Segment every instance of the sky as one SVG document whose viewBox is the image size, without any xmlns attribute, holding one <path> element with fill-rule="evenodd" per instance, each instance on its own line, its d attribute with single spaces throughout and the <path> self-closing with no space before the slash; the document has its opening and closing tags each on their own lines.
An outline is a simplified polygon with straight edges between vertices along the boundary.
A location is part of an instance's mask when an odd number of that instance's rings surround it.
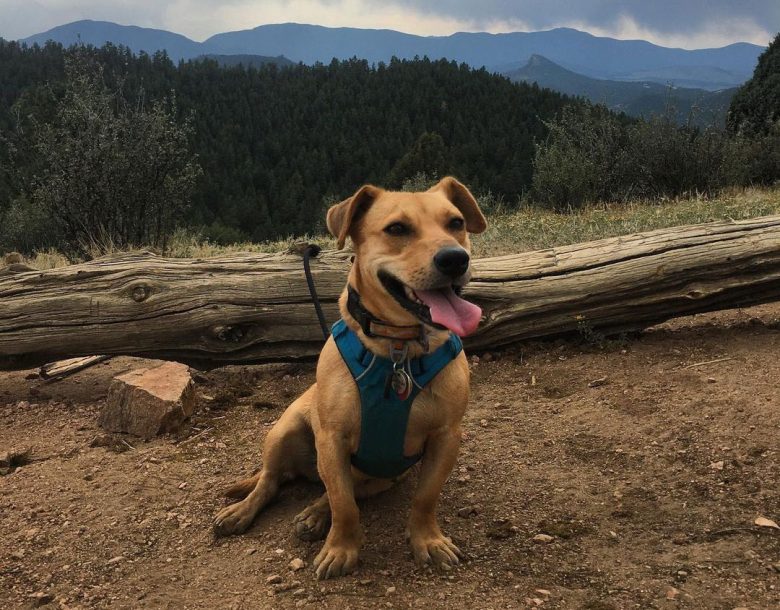
<svg viewBox="0 0 780 610">
<path fill-rule="evenodd" d="M 291 22 L 316 24 L 335 27 L 387 28 L 422 35 L 446 35 L 458 31 L 485 31 L 490 32 L 529 31 L 562 27 L 573 27 L 598 35 L 626 39 L 644 39 L 662 45 L 692 49 L 719 46 L 742 41 L 766 45 L 780 29 L 780 0 L 439 0 L 427 2 L 416 0 L 225 0 L 220 2 L 201 0 L 146 0 L 124 1 L 100 0 L 0 0 L 0 37 L 14 39 L 45 31 L 53 27 L 81 19 L 91 19 L 170 30 L 200 41 L 220 32 L 247 29 L 263 24 Z"/>
</svg>

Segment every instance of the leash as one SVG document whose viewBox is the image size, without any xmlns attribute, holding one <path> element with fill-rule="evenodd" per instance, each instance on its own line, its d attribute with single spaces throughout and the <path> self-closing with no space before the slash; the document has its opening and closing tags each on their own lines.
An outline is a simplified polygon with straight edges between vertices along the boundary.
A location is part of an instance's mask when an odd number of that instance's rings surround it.
<svg viewBox="0 0 780 610">
<path fill-rule="evenodd" d="M 327 325 L 319 298 L 317 294 L 310 267 L 310 258 L 315 257 L 321 252 L 321 248 L 313 243 L 305 247 L 303 255 L 303 260 L 304 270 L 308 287 L 325 341 L 330 337 L 330 332 Z"/>
<path fill-rule="evenodd" d="M 406 348 L 406 342 L 416 341 L 423 347 L 424 351 L 428 352 L 428 340 L 423 324 L 418 324 L 407 326 L 394 325 L 384 321 L 375 316 L 364 307 L 358 293 L 352 286 L 348 284 L 348 294 L 347 309 L 368 337 L 392 339 L 391 358 L 393 362 L 405 360 Z M 308 287 L 325 341 L 331 336 L 316 289 L 310 267 L 310 258 L 315 257 L 321 252 L 321 248 L 314 244 L 308 244 L 303 251 L 303 262 L 305 275 Z M 403 357 L 399 359 L 397 354 L 403 349 Z"/>
</svg>

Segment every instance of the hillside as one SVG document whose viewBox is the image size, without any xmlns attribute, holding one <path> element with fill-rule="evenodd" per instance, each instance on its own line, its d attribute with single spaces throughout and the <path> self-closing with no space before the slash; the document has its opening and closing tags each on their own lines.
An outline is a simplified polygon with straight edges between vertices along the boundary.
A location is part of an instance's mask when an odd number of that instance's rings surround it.
<svg viewBox="0 0 780 610">
<path fill-rule="evenodd" d="M 104 68 L 109 83 L 122 82 L 126 98 L 134 101 L 142 89 L 146 101 L 165 99 L 173 89 L 180 116 L 193 115 L 193 148 L 203 169 L 186 225 L 206 228 L 206 235 L 219 242 L 264 239 L 313 231 L 322 221 L 322 209 L 332 200 L 349 196 L 366 181 L 394 187 L 421 171 L 442 174 L 454 172 L 478 192 L 489 190 L 513 203 L 531 184 L 534 143 L 547 136 L 544 122 L 559 113 L 568 100 L 559 94 L 510 81 L 503 77 L 442 60 L 395 61 L 375 68 L 360 59 L 312 66 L 296 65 L 280 71 L 273 66 L 250 70 L 222 67 L 212 61 L 190 61 L 175 65 L 168 57 L 135 56 L 124 48 L 87 49 Z M 11 106 L 23 96 L 23 116 L 31 114 L 44 121 L 51 117 L 53 100 L 61 89 L 65 52 L 58 44 L 21 50 L 16 43 L 0 43 L 0 80 L 6 87 L 0 97 L 0 126 L 13 126 Z M 0 211 L 8 207 L 15 194 L 8 177 L 0 171 Z M 413 155 L 419 140 L 436 142 L 435 164 Z M 29 138 L 19 137 L 18 147 L 29 146 Z"/>
<path fill-rule="evenodd" d="M 674 107 L 679 121 L 685 123 L 692 112 L 699 123 L 723 125 L 732 96 L 737 92 L 735 88 L 712 92 L 702 89 L 694 89 L 671 86 L 649 81 L 635 82 L 595 79 L 566 69 L 539 55 L 533 55 L 525 67 L 504 73 L 513 81 L 533 83 L 569 95 L 583 97 L 595 103 L 603 104 L 613 110 L 637 117 L 663 114 L 669 105 Z"/>
<path fill-rule="evenodd" d="M 713 89 L 739 85 L 749 77 L 763 48 L 753 44 L 739 43 L 720 48 L 692 50 L 666 48 L 639 40 L 619 40 L 596 36 L 570 28 L 558 28 L 547 31 L 498 34 L 460 32 L 447 36 L 417 36 L 396 31 L 349 28 L 335 28 L 293 23 L 266 25 L 247 30 L 217 34 L 200 43 L 170 32 L 94 21 L 78 21 L 26 38 L 23 42 L 40 44 L 52 40 L 68 45 L 81 41 L 99 46 L 108 41 L 151 53 L 165 49 L 173 60 L 192 58 L 203 54 L 285 56 L 295 62 L 314 63 L 356 57 L 373 62 L 387 62 L 393 57 L 410 59 L 416 57 L 443 58 L 500 71 L 521 68 L 533 54 L 541 55 L 570 70 L 595 78 L 622 80 L 642 80 Z"/>
<path fill-rule="evenodd" d="M 273 64 L 279 67 L 287 67 L 297 65 L 284 56 L 272 57 L 257 55 L 240 54 L 234 55 L 207 54 L 194 57 L 195 61 L 206 59 L 216 61 L 221 67 L 231 67 L 242 66 L 246 68 L 251 67 L 260 67 Z"/>
</svg>

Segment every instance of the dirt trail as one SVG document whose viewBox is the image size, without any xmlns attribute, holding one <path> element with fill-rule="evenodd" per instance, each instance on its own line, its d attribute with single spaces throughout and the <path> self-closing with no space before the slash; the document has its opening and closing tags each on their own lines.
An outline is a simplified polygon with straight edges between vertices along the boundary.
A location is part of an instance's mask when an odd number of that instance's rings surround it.
<svg viewBox="0 0 780 610">
<path fill-rule="evenodd" d="M 470 558 L 449 574 L 415 569 L 403 533 L 414 478 L 361 506 L 366 538 L 358 574 L 335 581 L 316 582 L 310 567 L 292 573 L 287 565 L 296 557 L 310 564 L 320 545 L 296 540 L 290 519 L 321 491 L 315 484 L 290 485 L 244 536 L 214 541 L 209 524 L 220 504 L 219 489 L 258 466 L 261 440 L 289 401 L 313 381 L 311 366 L 231 367 L 197 375 L 200 408 L 182 439 L 165 438 L 146 443 L 130 437 L 117 438 L 107 447 L 90 445 L 101 433 L 95 422 L 111 378 L 139 362 L 120 358 L 53 385 L 26 378 L 29 372 L 0 374 L 0 451 L 31 445 L 33 461 L 0 480 L 0 608 L 18 608 L 44 604 L 64 608 L 562 608 L 613 609 L 636 608 L 780 609 L 780 531 L 752 525 L 758 515 L 780 521 L 780 305 L 684 318 L 601 348 L 574 341 L 528 344 L 481 361 L 473 367 L 473 393 L 459 463 L 445 489 L 440 508 L 443 526 Z M 266 583 L 273 574 L 281 576 L 281 584 Z M 534 542 L 538 533 L 551 537 L 548 542 Z"/>
</svg>

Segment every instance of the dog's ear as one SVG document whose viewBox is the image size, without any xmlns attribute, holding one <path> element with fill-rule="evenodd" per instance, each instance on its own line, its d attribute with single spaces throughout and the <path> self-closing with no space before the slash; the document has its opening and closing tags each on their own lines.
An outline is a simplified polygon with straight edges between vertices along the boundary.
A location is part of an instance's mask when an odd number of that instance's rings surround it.
<svg viewBox="0 0 780 610">
<path fill-rule="evenodd" d="M 481 211 L 475 198 L 465 186 L 454 178 L 449 176 L 444 178 L 434 186 L 429 189 L 429 192 L 440 192 L 444 194 L 447 199 L 457 207 L 465 218 L 467 231 L 474 233 L 482 233 L 487 227 L 487 223 L 485 218 Z"/>
<path fill-rule="evenodd" d="M 351 197 L 329 208 L 326 221 L 327 228 L 337 240 L 337 245 L 339 249 L 343 248 L 351 229 L 360 216 L 367 210 L 369 205 L 384 191 L 372 185 L 364 185 Z"/>
</svg>

